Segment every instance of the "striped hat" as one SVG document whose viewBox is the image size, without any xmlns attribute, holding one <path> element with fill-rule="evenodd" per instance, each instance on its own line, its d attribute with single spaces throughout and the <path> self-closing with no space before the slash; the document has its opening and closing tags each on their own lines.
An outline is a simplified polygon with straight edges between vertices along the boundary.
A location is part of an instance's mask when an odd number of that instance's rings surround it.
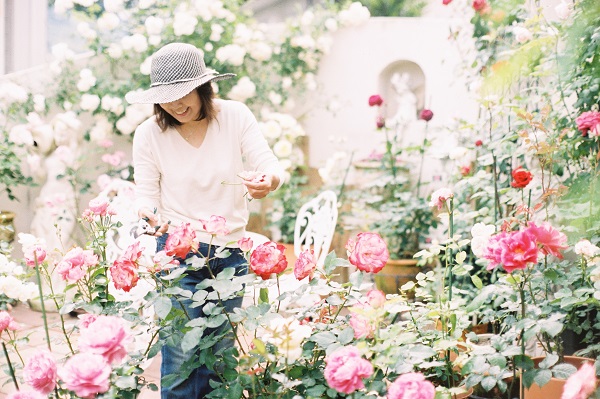
<svg viewBox="0 0 600 399">
<path fill-rule="evenodd" d="M 149 90 L 130 92 L 126 94 L 125 99 L 130 103 L 160 104 L 175 101 L 185 96 L 197 87 L 211 81 L 216 81 L 230 78 L 236 75 L 229 73 L 221 74 L 205 67 L 202 51 L 190 44 L 184 43 L 171 43 L 162 47 L 152 56 L 151 71 L 151 84 Z"/>
</svg>

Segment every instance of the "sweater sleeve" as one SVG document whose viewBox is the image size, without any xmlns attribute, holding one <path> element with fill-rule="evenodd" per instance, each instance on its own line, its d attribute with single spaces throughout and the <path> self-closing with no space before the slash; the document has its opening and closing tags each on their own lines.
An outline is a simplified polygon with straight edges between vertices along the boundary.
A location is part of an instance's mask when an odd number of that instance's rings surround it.
<svg viewBox="0 0 600 399">
<path fill-rule="evenodd" d="M 250 110 L 246 105 L 241 104 L 243 117 L 243 128 L 241 134 L 241 142 L 242 152 L 248 166 L 253 170 L 267 173 L 278 176 L 279 180 L 278 190 L 284 182 L 286 175 L 277 158 L 274 154 L 267 141 L 260 129 L 256 119 Z"/>
<path fill-rule="evenodd" d="M 134 179 L 136 184 L 135 191 L 135 204 L 134 208 L 137 214 L 141 208 L 147 208 L 151 210 L 159 208 L 160 202 L 160 171 L 157 166 L 157 163 L 154 156 L 152 143 L 150 138 L 152 126 L 146 121 L 137 128 L 133 139 L 132 156 L 134 171 Z"/>
</svg>

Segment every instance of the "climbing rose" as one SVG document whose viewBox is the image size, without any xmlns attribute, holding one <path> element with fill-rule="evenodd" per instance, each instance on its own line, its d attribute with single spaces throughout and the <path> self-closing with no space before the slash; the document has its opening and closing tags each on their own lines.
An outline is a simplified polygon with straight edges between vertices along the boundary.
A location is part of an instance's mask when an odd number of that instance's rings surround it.
<svg viewBox="0 0 600 399">
<path fill-rule="evenodd" d="M 196 235 L 195 231 L 191 227 L 190 223 L 183 223 L 175 229 L 168 237 L 165 244 L 165 251 L 168 256 L 174 256 L 180 258 L 185 258 L 190 251 L 197 252 L 199 244 L 195 241 Z"/>
<path fill-rule="evenodd" d="M 577 372 L 571 375 L 567 380 L 564 386 L 561 399 L 588 399 L 596 389 L 597 380 L 595 368 L 593 363 L 584 363 Z"/>
<path fill-rule="evenodd" d="M 284 253 L 286 248 L 281 244 L 270 241 L 258 246 L 252 253 L 250 260 L 250 269 L 264 280 L 269 279 L 272 273 L 278 274 L 282 272 L 287 268 L 288 263 Z"/>
<path fill-rule="evenodd" d="M 380 235 L 376 233 L 366 232 L 362 232 L 357 235 L 355 240 L 349 239 L 346 246 L 348 252 L 349 262 L 360 270 L 365 272 L 376 273 L 380 271 L 385 265 L 389 258 L 389 253 L 386 244 Z"/>
<path fill-rule="evenodd" d="M 578 130 L 581 131 L 583 136 L 587 136 L 589 131 L 592 131 L 592 135 L 599 136 L 600 134 L 600 112 L 596 111 L 590 111 L 586 112 L 583 112 L 580 116 L 576 118 L 576 122 Z"/>
<path fill-rule="evenodd" d="M 437 206 L 438 210 L 441 210 L 448 199 L 453 198 L 453 192 L 448 188 L 440 188 L 432 193 L 431 198 L 431 202 L 430 200 L 429 206 L 434 207 L 432 206 Z"/>
<path fill-rule="evenodd" d="M 58 264 L 56 268 L 57 273 L 66 281 L 74 282 L 79 280 L 84 277 L 89 268 L 98 264 L 98 256 L 94 254 L 92 250 L 85 250 L 80 247 L 75 247 L 66 253 L 62 260 Z"/>
<path fill-rule="evenodd" d="M 316 268 L 316 261 L 313 250 L 306 250 L 301 252 L 295 262 L 294 269 L 294 274 L 297 279 L 300 280 L 310 276 L 311 278 Z"/>
<path fill-rule="evenodd" d="M 527 186 L 532 180 L 533 176 L 529 171 L 520 166 L 512 171 L 512 176 L 513 180 L 510 185 L 515 188 L 523 188 Z"/>
<path fill-rule="evenodd" d="M 435 387 L 430 381 L 426 380 L 423 374 L 414 372 L 400 375 L 388 388 L 388 392 L 387 399 L 433 399 L 435 395 Z"/>
<path fill-rule="evenodd" d="M 208 233 L 212 235 L 219 236 L 227 236 L 230 232 L 226 225 L 226 219 L 221 216 L 213 215 L 207 220 L 200 219 L 203 229 Z"/>
<path fill-rule="evenodd" d="M 326 365 L 324 375 L 329 386 L 339 392 L 349 394 L 359 389 L 365 388 L 362 379 L 370 377 L 373 372 L 373 368 L 370 362 L 362 358 L 357 348 L 353 346 L 346 346 L 336 350 L 325 359 Z"/>
<path fill-rule="evenodd" d="M 99 316 L 96 320 L 89 324 L 88 327 L 82 330 L 79 340 L 79 347 L 80 351 L 102 355 L 109 364 L 113 363 L 117 364 L 121 362 L 127 354 L 126 346 L 129 342 L 129 335 L 121 319 L 115 316 Z"/>
<path fill-rule="evenodd" d="M 380 106 L 383 104 L 383 100 L 381 96 L 379 95 L 373 95 L 369 97 L 369 106 Z"/>
<path fill-rule="evenodd" d="M 428 109 L 423 109 L 420 113 L 420 119 L 421 119 L 427 122 L 431 120 L 432 119 L 434 115 L 432 111 Z"/>
<path fill-rule="evenodd" d="M 99 393 L 103 393 L 109 390 L 110 384 L 109 378 L 111 373 L 111 368 L 103 356 L 97 354 L 82 352 L 71 357 L 58 372 L 59 377 L 64 383 L 67 389 L 75 392 L 80 398 L 89 399 L 93 398 Z"/>
<path fill-rule="evenodd" d="M 56 387 L 57 371 L 57 365 L 51 353 L 46 350 L 42 350 L 34 354 L 28 361 L 23 370 L 23 375 L 25 382 L 39 392 L 46 395 L 50 393 Z"/>
</svg>

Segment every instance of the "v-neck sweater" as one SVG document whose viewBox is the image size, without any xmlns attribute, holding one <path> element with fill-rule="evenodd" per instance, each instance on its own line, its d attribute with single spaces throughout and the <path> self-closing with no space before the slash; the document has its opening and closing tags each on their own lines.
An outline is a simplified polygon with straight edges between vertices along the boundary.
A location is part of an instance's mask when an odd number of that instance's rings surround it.
<svg viewBox="0 0 600 399">
<path fill-rule="evenodd" d="M 244 170 L 258 171 L 279 176 L 281 185 L 284 179 L 284 172 L 259 128 L 256 118 L 245 104 L 236 101 L 215 99 L 215 105 L 219 111 L 215 119 L 209 123 L 204 141 L 198 148 L 191 145 L 172 127 L 162 132 L 154 116 L 141 123 L 135 131 L 132 150 L 136 198 L 135 203 L 136 212 L 142 208 L 157 209 L 162 221 L 170 221 L 170 231 L 183 223 L 189 223 L 196 232 L 201 242 L 235 247 L 238 239 L 243 238 L 249 215 L 245 186 L 240 184 L 242 180 L 238 175 Z M 230 235 L 213 238 L 203 230 L 201 220 L 209 220 L 212 215 L 224 216 Z"/>
</svg>

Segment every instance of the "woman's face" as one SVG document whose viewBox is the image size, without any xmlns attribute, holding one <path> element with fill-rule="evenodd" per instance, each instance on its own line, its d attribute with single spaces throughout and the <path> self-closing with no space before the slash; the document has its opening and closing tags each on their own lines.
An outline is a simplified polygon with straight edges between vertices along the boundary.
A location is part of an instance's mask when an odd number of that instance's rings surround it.
<svg viewBox="0 0 600 399">
<path fill-rule="evenodd" d="M 194 90 L 180 99 L 172 102 L 160 104 L 160 107 L 182 124 L 194 121 L 198 119 L 202 106 L 200 97 L 196 90 Z"/>
</svg>

